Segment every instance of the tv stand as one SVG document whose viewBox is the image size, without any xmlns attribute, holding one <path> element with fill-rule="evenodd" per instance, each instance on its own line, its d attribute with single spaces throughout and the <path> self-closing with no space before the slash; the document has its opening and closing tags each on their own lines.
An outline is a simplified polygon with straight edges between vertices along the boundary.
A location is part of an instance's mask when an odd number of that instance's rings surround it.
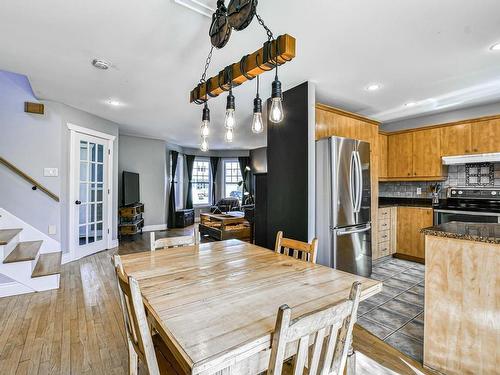
<svg viewBox="0 0 500 375">
<path fill-rule="evenodd" d="M 142 235 L 142 230 L 144 226 L 144 220 L 143 216 L 144 210 L 144 204 L 140 203 L 136 203 L 131 205 L 126 206 L 119 209 L 119 232 L 118 230 L 119 237 L 123 236 L 127 236 L 134 235 L 140 232 Z"/>
</svg>

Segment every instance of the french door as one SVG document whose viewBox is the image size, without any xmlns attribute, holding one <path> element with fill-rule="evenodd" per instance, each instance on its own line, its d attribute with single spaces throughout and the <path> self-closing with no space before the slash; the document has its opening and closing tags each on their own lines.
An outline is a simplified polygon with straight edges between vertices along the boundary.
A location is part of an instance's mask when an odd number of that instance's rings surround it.
<svg viewBox="0 0 500 375">
<path fill-rule="evenodd" d="M 108 174 L 109 164 L 109 140 L 77 132 L 72 132 L 72 148 L 71 179 L 72 199 L 70 203 L 74 208 L 70 211 L 72 225 L 70 239 L 73 259 L 78 259 L 85 256 L 107 249 L 110 224 L 108 209 L 110 211 Z"/>
</svg>

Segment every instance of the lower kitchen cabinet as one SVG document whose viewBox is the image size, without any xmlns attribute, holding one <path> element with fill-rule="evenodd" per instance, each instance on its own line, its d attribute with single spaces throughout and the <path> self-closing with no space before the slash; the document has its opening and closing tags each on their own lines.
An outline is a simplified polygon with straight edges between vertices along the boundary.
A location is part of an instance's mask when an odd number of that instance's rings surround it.
<svg viewBox="0 0 500 375">
<path fill-rule="evenodd" d="M 397 207 L 383 207 L 379 208 L 378 219 L 378 242 L 373 250 L 372 257 L 374 260 L 389 255 L 394 254 L 396 250 L 396 231 L 397 211 Z"/>
<path fill-rule="evenodd" d="M 406 258 L 414 260 L 419 260 L 423 262 L 425 259 L 425 252 L 424 235 L 421 233 L 421 229 L 432 226 L 433 224 L 433 208 L 409 207 L 400 206 L 397 210 L 397 239 L 396 256 L 400 256 L 402 258 Z"/>
</svg>

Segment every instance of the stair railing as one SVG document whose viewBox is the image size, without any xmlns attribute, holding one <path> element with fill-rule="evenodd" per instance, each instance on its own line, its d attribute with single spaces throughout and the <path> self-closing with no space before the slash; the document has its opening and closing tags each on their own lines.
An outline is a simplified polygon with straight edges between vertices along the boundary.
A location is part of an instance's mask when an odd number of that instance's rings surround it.
<svg viewBox="0 0 500 375">
<path fill-rule="evenodd" d="M 32 190 L 40 190 L 54 200 L 54 201 L 58 202 L 60 201 L 59 197 L 41 184 L 22 171 L 14 165 L 2 157 L 0 155 L 0 164 L 2 164 L 19 176 L 28 182 L 32 185 Z"/>
</svg>

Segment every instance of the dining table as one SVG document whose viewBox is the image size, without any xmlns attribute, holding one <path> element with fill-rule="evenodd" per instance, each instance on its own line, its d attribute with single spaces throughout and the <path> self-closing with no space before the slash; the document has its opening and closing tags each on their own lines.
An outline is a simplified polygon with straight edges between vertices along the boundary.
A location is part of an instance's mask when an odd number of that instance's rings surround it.
<svg viewBox="0 0 500 375">
<path fill-rule="evenodd" d="M 170 351 L 184 374 L 259 374 L 267 369 L 270 355 L 271 337 L 275 327 L 277 313 L 280 306 L 286 304 L 292 309 L 292 319 L 347 299 L 353 282 L 360 281 L 362 286 L 361 301 L 383 290 L 381 282 L 280 254 L 268 249 L 238 240 L 227 240 L 196 245 L 136 253 L 121 256 L 125 274 L 134 278 L 138 281 L 148 317 Z M 289 356 L 293 355 L 294 347 L 288 347 Z"/>
</svg>

